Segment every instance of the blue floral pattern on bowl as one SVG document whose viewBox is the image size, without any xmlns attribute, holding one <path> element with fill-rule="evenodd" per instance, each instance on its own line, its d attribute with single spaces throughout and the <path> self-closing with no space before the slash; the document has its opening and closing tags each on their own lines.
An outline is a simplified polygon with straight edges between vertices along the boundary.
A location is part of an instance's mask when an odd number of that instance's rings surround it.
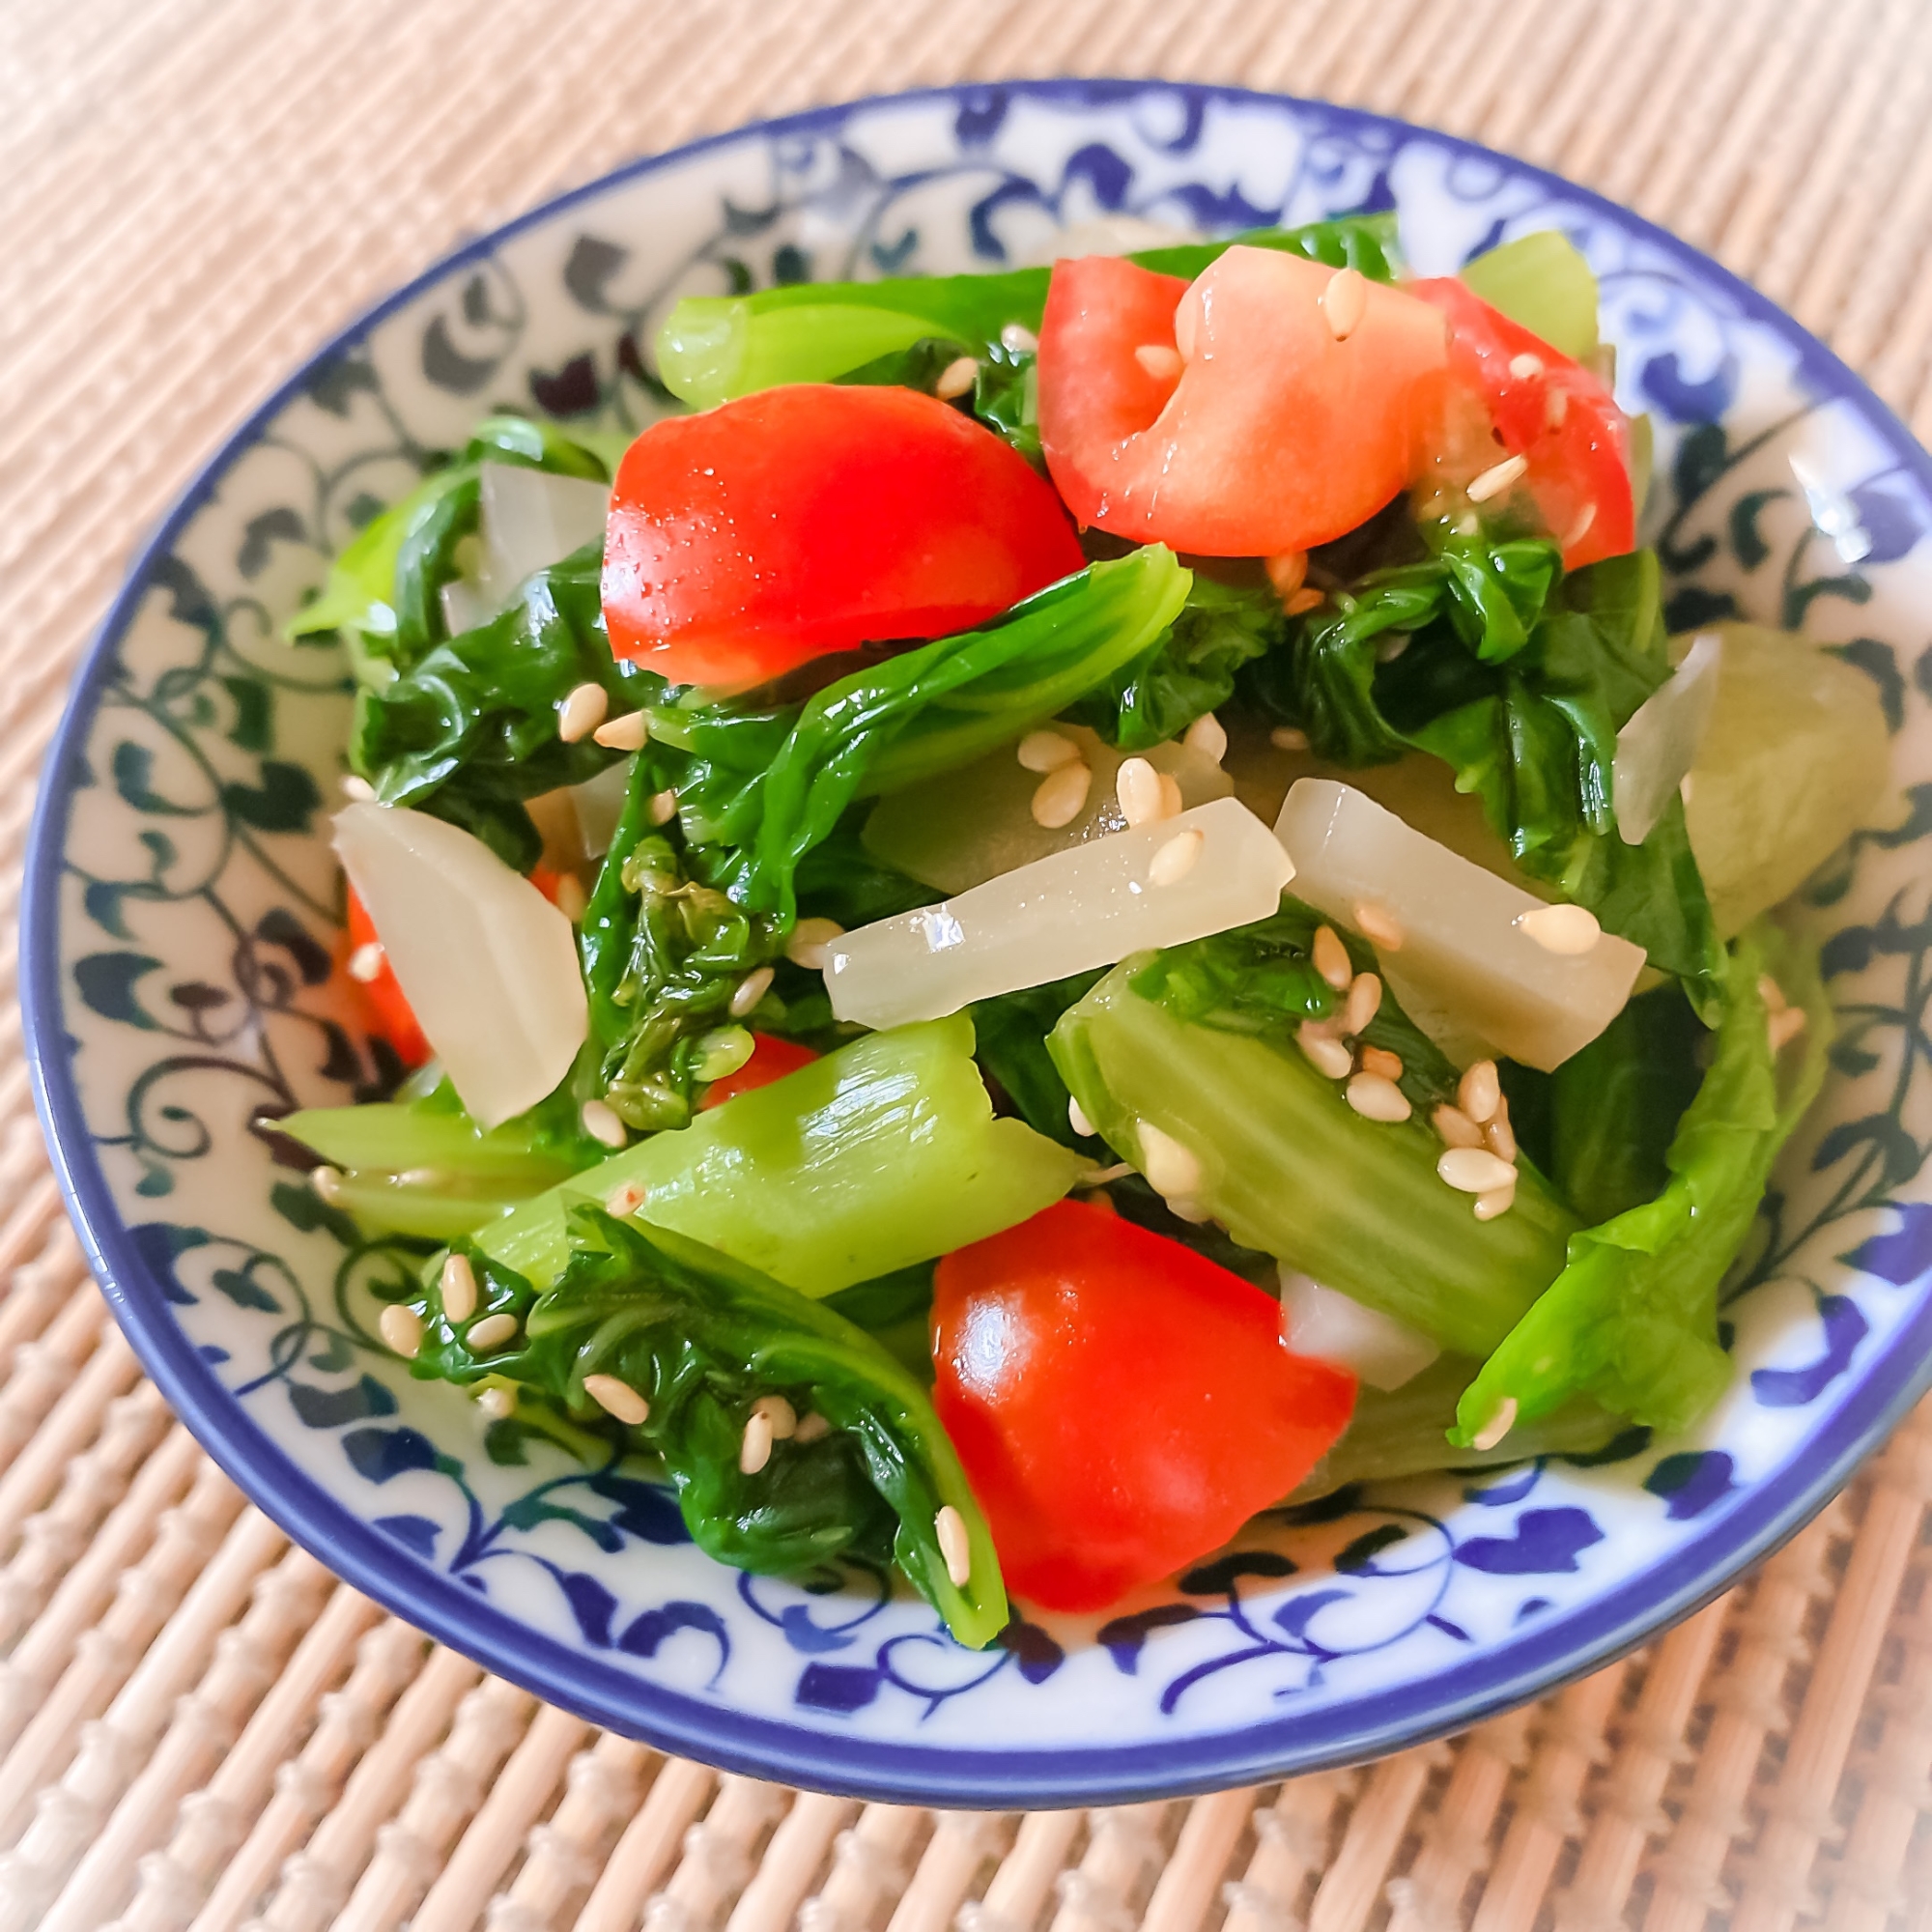
<svg viewBox="0 0 1932 1932">
<path fill-rule="evenodd" d="M 1067 82 L 968 88 L 867 102 L 738 132 L 618 173 L 460 252 L 323 351 L 213 461 L 142 556 L 80 677 L 41 800 L 28 891 L 27 1005 L 40 1097 L 70 1200 L 116 1309 L 156 1378 L 216 1457 L 273 1517 L 364 1590 L 554 1701 L 676 1749 L 775 1777 L 908 1801 L 1009 1804 L 1093 1802 L 1232 1783 L 1378 1752 L 1469 1721 L 1601 1662 L 1710 1595 L 1821 1504 L 1928 1380 L 1932 943 L 1926 886 L 1932 821 L 1930 471 L 1911 438 L 1827 352 L 1722 270 L 1632 216 L 1534 169 L 1406 126 L 1309 102 L 1168 84 Z M 1648 520 L 1668 570 L 1675 627 L 1733 612 L 1814 633 L 1876 681 L 1893 729 L 1895 797 L 1807 892 L 1842 1022 L 1829 1093 L 1788 1154 L 1727 1318 L 1740 1375 L 1720 1407 L 1683 1441 L 1631 1433 L 1603 1454 L 1394 1483 L 1264 1515 L 1231 1548 L 1097 1620 L 1016 1620 L 1000 1648 L 970 1654 L 887 1577 L 853 1570 L 802 1586 L 732 1574 L 696 1552 L 666 1490 L 625 1465 L 586 1469 L 443 1386 L 413 1382 L 374 1337 L 377 1292 L 404 1260 L 320 1202 L 251 1122 L 293 1105 L 342 1102 L 375 1075 L 331 970 L 339 896 L 326 838 L 349 709 L 344 668 L 331 642 L 280 643 L 275 633 L 347 536 L 497 402 L 601 428 L 636 429 L 658 412 L 645 345 L 675 296 L 798 279 L 996 266 L 1048 255 L 1057 229 L 1104 213 L 1219 230 L 1393 208 L 1413 266 L 1441 273 L 1508 235 L 1561 225 L 1597 267 L 1625 401 L 1657 424 L 1659 482 Z"/>
</svg>

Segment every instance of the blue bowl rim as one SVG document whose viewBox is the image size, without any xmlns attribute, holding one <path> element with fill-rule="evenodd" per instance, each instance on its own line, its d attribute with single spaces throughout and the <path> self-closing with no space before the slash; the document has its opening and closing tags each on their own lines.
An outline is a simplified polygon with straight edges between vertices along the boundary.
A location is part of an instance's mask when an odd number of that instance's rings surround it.
<svg viewBox="0 0 1932 1932">
<path fill-rule="evenodd" d="M 1012 1751 L 909 1746 L 832 1734 L 724 1708 L 649 1682 L 533 1631 L 446 1576 L 417 1564 L 307 1476 L 265 1436 L 186 1341 L 115 1204 L 84 1119 L 63 1028 L 58 946 L 60 879 L 75 772 L 117 645 L 147 593 L 149 576 L 234 465 L 321 367 L 355 347 L 390 315 L 514 236 L 611 189 L 736 141 L 835 130 L 852 114 L 891 104 L 969 99 L 994 93 L 1086 105 L 1108 105 L 1141 94 L 1288 106 L 1327 126 L 1426 139 L 1463 157 L 1497 165 L 1648 242 L 1795 350 L 1802 383 L 1819 395 L 1853 397 L 1932 497 L 1932 457 L 1846 364 L 1761 294 L 1669 232 L 1565 178 L 1463 139 L 1362 109 L 1234 86 L 1143 78 L 1037 78 L 952 84 L 867 98 L 743 126 L 622 165 L 465 243 L 334 334 L 233 432 L 140 549 L 80 668 L 51 748 L 30 832 L 21 907 L 22 1004 L 31 1084 L 60 1188 L 97 1280 L 148 1372 L 210 1456 L 282 1530 L 368 1597 L 504 1678 L 587 1720 L 729 1771 L 863 1799 L 951 1807 L 1033 1808 L 1131 1803 L 1254 1783 L 1369 1759 L 1455 1732 L 1600 1668 L 1717 1597 L 1744 1570 L 1786 1542 L 1830 1500 L 1932 1383 L 1932 1299 L 1900 1324 L 1803 1454 L 1755 1486 L 1705 1534 L 1597 1599 L 1425 1681 L 1234 1730 L 1153 1743 Z"/>
</svg>

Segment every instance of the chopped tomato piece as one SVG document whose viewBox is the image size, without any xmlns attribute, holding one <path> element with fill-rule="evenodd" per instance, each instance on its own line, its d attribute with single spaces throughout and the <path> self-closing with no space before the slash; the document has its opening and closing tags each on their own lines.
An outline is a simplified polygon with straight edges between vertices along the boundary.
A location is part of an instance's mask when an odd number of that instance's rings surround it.
<svg viewBox="0 0 1932 1932">
<path fill-rule="evenodd" d="M 1049 1609 L 1094 1610 L 1212 1550 L 1301 1482 L 1349 1423 L 1357 1384 L 1348 1371 L 1291 1352 L 1282 1340 L 1278 1300 L 1184 1246 L 1085 1204 L 1064 1201 L 1017 1227 L 943 1258 L 936 1270 L 934 1307 L 935 1404 L 987 1517 L 1007 1577 L 1017 1595 Z"/>
<path fill-rule="evenodd" d="M 384 951 L 367 909 L 351 886 L 348 891 L 345 943 L 349 977 L 362 1002 L 370 1032 L 386 1040 L 406 1067 L 415 1068 L 431 1058 L 428 1043 Z"/>
<path fill-rule="evenodd" d="M 1635 521 L 1629 454 L 1629 422 L 1606 387 L 1595 375 L 1490 305 L 1455 277 L 1410 283 L 1411 294 L 1443 313 L 1450 325 L 1450 408 L 1458 397 L 1478 397 L 1493 428 L 1493 439 L 1474 457 L 1449 445 L 1459 440 L 1453 429 L 1445 430 L 1436 453 L 1463 472 L 1520 454 L 1529 466 L 1522 479 L 1547 528 L 1562 544 L 1565 566 L 1576 568 L 1635 548 Z"/>
<path fill-rule="evenodd" d="M 737 1071 L 710 1084 L 698 1105 L 701 1112 L 720 1105 L 739 1094 L 767 1086 L 820 1057 L 810 1048 L 768 1035 L 753 1034 L 753 1054 Z"/>
<path fill-rule="evenodd" d="M 1051 487 L 1009 445 L 970 417 L 930 396 L 904 387 L 794 384 L 759 392 L 697 414 L 657 422 L 633 442 L 618 470 L 607 532 L 602 599 L 612 650 L 678 684 L 747 688 L 819 656 L 873 642 L 931 639 L 979 624 L 1086 564 L 1074 532 Z"/>
<path fill-rule="evenodd" d="M 1414 469 L 1419 432 L 1433 420 L 1447 334 L 1438 315 L 1399 290 L 1352 276 L 1332 317 L 1322 300 L 1337 271 L 1282 251 L 1231 247 L 1191 285 L 1118 258 L 1090 257 L 1055 263 L 1044 313 L 1038 356 L 1039 428 L 1050 473 L 1080 524 L 1201 555 L 1270 555 L 1324 543 L 1357 526 L 1405 489 Z"/>
</svg>

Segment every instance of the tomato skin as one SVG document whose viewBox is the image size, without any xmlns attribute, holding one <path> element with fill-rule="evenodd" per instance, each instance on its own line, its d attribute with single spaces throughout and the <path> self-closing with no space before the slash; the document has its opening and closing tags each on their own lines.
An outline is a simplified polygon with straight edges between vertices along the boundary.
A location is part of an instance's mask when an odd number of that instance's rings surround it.
<svg viewBox="0 0 1932 1932">
<path fill-rule="evenodd" d="M 1219 1547 L 1257 1512 L 1292 1492 L 1340 1435 L 1352 1411 L 1356 1379 L 1343 1369 L 1291 1353 L 1282 1341 L 1277 1299 L 1179 1244 L 1084 1204 L 1065 1200 L 1018 1227 L 943 1258 L 936 1270 L 934 1308 L 935 1404 L 989 1520 L 1008 1581 L 1016 1594 L 1049 1610 L 1095 1610 Z"/>
<path fill-rule="evenodd" d="M 753 1034 L 753 1054 L 737 1071 L 710 1084 L 698 1104 L 698 1111 L 708 1111 L 740 1094 L 767 1086 L 817 1059 L 819 1054 L 804 1045 L 763 1034 Z"/>
<path fill-rule="evenodd" d="M 870 642 L 932 638 L 977 625 L 1086 564 L 1076 537 L 1053 490 L 1011 447 L 971 418 L 930 395 L 899 387 L 809 384 L 776 386 L 695 415 L 657 422 L 633 442 L 618 470 L 607 533 L 602 600 L 612 651 L 677 683 L 744 689 L 817 657 Z"/>
<path fill-rule="evenodd" d="M 1529 467 L 1525 481 L 1546 526 L 1564 546 L 1564 564 L 1572 569 L 1635 549 L 1635 519 L 1629 452 L 1629 422 L 1604 384 L 1595 375 L 1487 303 L 1455 277 L 1409 283 L 1411 294 L 1440 311 L 1451 324 L 1450 381 L 1454 387 L 1481 398 L 1505 454 L 1526 456 Z M 1529 371 L 1525 355 L 1540 365 Z"/>
<path fill-rule="evenodd" d="M 1336 270 L 1280 251 L 1235 245 L 1189 285 L 1118 258 L 1089 257 L 1055 263 L 1039 335 L 1039 427 L 1050 474 L 1080 524 L 1206 555 L 1266 555 L 1310 548 L 1357 527 L 1407 485 L 1446 355 L 1446 332 L 1437 315 L 1399 290 L 1369 282 L 1359 322 L 1338 342 L 1321 301 Z M 1134 353 L 1142 347 L 1181 356 L 1178 376 L 1151 372 Z"/>
<path fill-rule="evenodd" d="M 350 982 L 360 999 L 370 1032 L 389 1042 L 405 1067 L 414 1069 L 431 1058 L 428 1042 L 384 953 L 377 974 L 367 980 L 350 975 Z M 372 919 L 352 886 L 347 888 L 346 956 L 352 958 L 365 946 L 381 947 Z"/>
</svg>

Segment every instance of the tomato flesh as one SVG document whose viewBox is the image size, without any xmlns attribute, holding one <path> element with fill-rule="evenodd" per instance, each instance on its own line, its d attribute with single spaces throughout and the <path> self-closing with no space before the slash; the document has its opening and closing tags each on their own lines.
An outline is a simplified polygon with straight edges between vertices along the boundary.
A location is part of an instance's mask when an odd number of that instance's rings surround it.
<svg viewBox="0 0 1932 1932">
<path fill-rule="evenodd" d="M 787 384 L 650 427 L 632 443 L 618 470 L 608 526 L 601 594 L 612 650 L 676 683 L 745 689 L 819 656 L 875 642 L 934 638 L 979 624 L 1086 564 L 1078 541 L 1051 486 L 999 437 L 934 397 L 899 386 Z"/>
<path fill-rule="evenodd" d="M 1050 474 L 1081 525 L 1203 555 L 1267 555 L 1311 548 L 1356 528 L 1408 484 L 1447 352 L 1443 322 L 1428 305 L 1385 284 L 1360 283 L 1361 314 L 1339 341 L 1321 300 L 1337 271 L 1283 251 L 1231 246 L 1191 285 L 1118 258 L 1091 257 L 1055 263 L 1043 318 L 1038 357 L 1039 427 Z"/>
<path fill-rule="evenodd" d="M 936 1269 L 934 1309 L 935 1404 L 989 1520 L 1008 1581 L 1016 1594 L 1049 1610 L 1094 1610 L 1212 1550 L 1300 1483 L 1348 1425 L 1357 1385 L 1347 1370 L 1291 1353 L 1282 1340 L 1277 1299 L 1179 1244 L 1091 1206 L 1066 1200 L 1015 1228 L 945 1257 Z"/>
<path fill-rule="evenodd" d="M 739 1094 L 767 1086 L 820 1057 L 807 1046 L 763 1034 L 753 1034 L 753 1053 L 744 1065 L 734 1072 L 709 1084 L 699 1103 L 699 1112 L 715 1108 Z"/>
<path fill-rule="evenodd" d="M 1441 313 L 1450 322 L 1450 408 L 1459 396 L 1478 398 L 1493 429 L 1493 440 L 1474 462 L 1522 455 L 1529 466 L 1523 480 L 1546 527 L 1562 544 L 1565 566 L 1573 569 L 1635 548 L 1635 518 L 1629 454 L 1629 422 L 1606 387 L 1595 375 L 1481 299 L 1459 279 L 1439 278 L 1410 283 L 1410 293 Z M 1448 461 L 1467 469 L 1468 459 L 1450 454 Z"/>
</svg>

